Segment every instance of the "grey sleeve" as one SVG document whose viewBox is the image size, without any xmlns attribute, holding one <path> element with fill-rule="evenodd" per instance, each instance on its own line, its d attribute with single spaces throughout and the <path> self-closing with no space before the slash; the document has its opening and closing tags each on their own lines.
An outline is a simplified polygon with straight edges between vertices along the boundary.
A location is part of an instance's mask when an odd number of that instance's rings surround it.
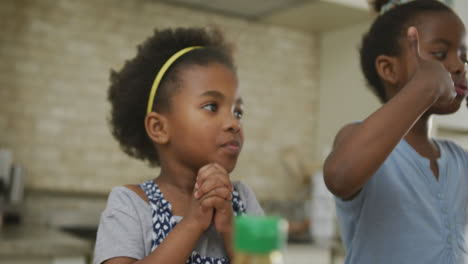
<svg viewBox="0 0 468 264">
<path fill-rule="evenodd" d="M 128 257 L 141 260 L 144 256 L 144 241 L 142 229 L 142 224 L 139 218 L 131 198 L 128 193 L 123 190 L 124 187 L 116 187 L 111 192 L 108 199 L 106 207 L 101 216 L 97 234 L 94 255 L 94 264 L 99 264 L 106 260 L 117 257 Z"/>
<path fill-rule="evenodd" d="M 246 208 L 246 212 L 247 214 L 256 215 L 264 215 L 264 212 L 256 198 L 256 197 L 253 191 L 245 184 L 241 182 L 233 182 L 233 184 L 239 192 L 241 199 L 244 203 Z"/>
</svg>

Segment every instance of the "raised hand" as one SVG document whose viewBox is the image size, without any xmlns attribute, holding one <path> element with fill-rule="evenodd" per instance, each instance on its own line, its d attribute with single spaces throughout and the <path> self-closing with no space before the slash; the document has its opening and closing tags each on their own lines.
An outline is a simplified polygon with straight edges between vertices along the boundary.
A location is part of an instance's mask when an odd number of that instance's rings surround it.
<svg viewBox="0 0 468 264">
<path fill-rule="evenodd" d="M 214 213 L 213 220 L 216 230 L 222 234 L 231 232 L 233 214 L 231 201 L 233 188 L 227 171 L 223 167 L 218 164 L 213 163 L 205 166 L 200 169 L 198 175 L 194 194 L 195 198 L 199 199 L 201 204 L 202 208 L 207 209 L 215 210 Z"/>
<path fill-rule="evenodd" d="M 232 208 L 231 201 L 232 197 L 231 193 L 233 189 L 228 173 L 222 166 L 212 163 L 213 164 L 208 164 L 199 169 L 196 183 L 194 187 L 191 203 L 184 215 L 184 219 L 195 225 L 195 227 L 205 231 L 210 225 L 213 220 L 215 225 L 215 226 L 220 233 L 225 231 L 231 228 L 232 216 Z"/>
<path fill-rule="evenodd" d="M 434 92 L 437 99 L 437 102 L 442 104 L 451 101 L 455 98 L 456 94 L 453 80 L 450 73 L 446 69 L 443 64 L 435 60 L 428 60 L 421 57 L 419 45 L 419 38 L 417 29 L 413 26 L 408 28 L 407 35 L 407 39 L 409 46 L 409 56 L 410 62 L 414 67 L 414 72 L 412 76 L 411 82 L 416 82 L 424 87 L 423 92 Z"/>
</svg>

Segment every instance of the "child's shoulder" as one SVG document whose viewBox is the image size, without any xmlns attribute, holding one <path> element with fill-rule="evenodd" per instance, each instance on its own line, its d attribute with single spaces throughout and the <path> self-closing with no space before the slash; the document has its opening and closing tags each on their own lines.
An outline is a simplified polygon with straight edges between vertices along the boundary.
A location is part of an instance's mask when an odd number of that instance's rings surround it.
<svg viewBox="0 0 468 264">
<path fill-rule="evenodd" d="M 147 203 L 149 204 L 149 201 L 144 190 L 142 189 L 140 185 L 136 184 L 126 184 L 128 185 L 124 185 L 123 187 L 128 189 L 132 191 L 136 194 L 143 200 Z"/>
<path fill-rule="evenodd" d="M 450 146 L 459 147 L 461 148 L 456 142 L 450 139 L 442 138 L 436 138 L 434 139 L 439 145 L 443 145 Z"/>
<path fill-rule="evenodd" d="M 107 203 L 108 207 L 120 207 L 135 206 L 136 204 L 141 205 L 141 202 L 145 203 L 149 203 L 145 193 L 138 184 L 128 184 L 126 185 L 113 187 L 108 197 Z"/>
<path fill-rule="evenodd" d="M 256 197 L 256 196 L 252 189 L 246 184 L 240 181 L 233 181 L 232 183 L 234 187 L 235 191 L 239 193 L 241 199 L 246 207 L 246 212 L 249 214 L 258 215 L 262 215 L 265 213 L 264 212 Z"/>
<path fill-rule="evenodd" d="M 435 139 L 435 140 L 439 146 L 439 147 L 451 152 L 453 154 L 459 156 L 467 157 L 468 155 L 467 150 L 466 150 L 461 146 L 455 142 L 451 140 L 447 139 Z"/>
</svg>

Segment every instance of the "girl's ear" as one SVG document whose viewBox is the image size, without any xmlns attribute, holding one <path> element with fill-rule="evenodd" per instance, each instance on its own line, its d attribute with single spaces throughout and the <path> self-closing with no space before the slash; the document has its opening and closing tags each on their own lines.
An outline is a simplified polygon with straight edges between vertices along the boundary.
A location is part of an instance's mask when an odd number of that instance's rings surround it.
<svg viewBox="0 0 468 264">
<path fill-rule="evenodd" d="M 154 143 L 159 144 L 166 144 L 169 140 L 169 135 L 168 130 L 169 128 L 167 120 L 164 116 L 159 113 L 155 112 L 150 112 L 145 118 L 145 127 L 147 134 Z"/>
<path fill-rule="evenodd" d="M 385 55 L 381 55 L 376 58 L 375 65 L 378 74 L 382 80 L 394 86 L 398 84 L 401 77 L 400 75 L 400 71 L 399 67 L 398 60 L 396 57 L 392 57 Z"/>
</svg>

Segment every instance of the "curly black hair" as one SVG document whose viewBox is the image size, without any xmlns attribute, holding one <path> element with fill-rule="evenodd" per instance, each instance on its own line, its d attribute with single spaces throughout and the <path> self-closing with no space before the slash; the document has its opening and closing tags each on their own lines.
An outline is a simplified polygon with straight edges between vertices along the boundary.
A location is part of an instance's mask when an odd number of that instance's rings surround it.
<svg viewBox="0 0 468 264">
<path fill-rule="evenodd" d="M 127 61 L 120 71 L 111 70 L 110 85 L 107 97 L 111 105 L 111 112 L 108 120 L 111 132 L 119 143 L 122 150 L 130 156 L 147 162 L 151 167 L 160 165 L 159 156 L 153 143 L 147 135 L 144 123 L 149 94 L 155 77 L 165 62 L 175 53 L 187 47 L 196 46 L 202 46 L 203 48 L 190 51 L 175 61 L 166 72 L 159 85 L 153 104 L 153 111 L 160 112 L 170 111 L 171 105 L 171 99 L 174 93 L 178 89 L 180 81 L 178 72 L 190 65 L 207 65 L 214 62 L 223 64 L 229 68 L 235 73 L 236 72 L 232 55 L 232 46 L 224 40 L 223 34 L 217 28 L 174 28 L 176 29 L 155 30 L 154 34 L 138 46 L 137 53 L 133 59 Z"/>
<path fill-rule="evenodd" d="M 370 88 L 377 96 L 381 102 L 385 102 L 389 99 L 386 94 L 382 83 L 376 69 L 375 62 L 378 56 L 382 55 L 395 56 L 400 55 L 402 50 L 401 39 L 405 39 L 408 27 L 413 23 L 417 16 L 424 12 L 449 12 L 454 13 L 451 8 L 442 3 L 437 0 L 414 0 L 404 4 L 398 5 L 382 14 L 377 17 L 371 26 L 369 30 L 363 37 L 360 49 L 360 61 L 362 70 Z M 382 7 L 391 0 L 377 0 L 373 2 L 373 9 L 379 13 Z"/>
</svg>

